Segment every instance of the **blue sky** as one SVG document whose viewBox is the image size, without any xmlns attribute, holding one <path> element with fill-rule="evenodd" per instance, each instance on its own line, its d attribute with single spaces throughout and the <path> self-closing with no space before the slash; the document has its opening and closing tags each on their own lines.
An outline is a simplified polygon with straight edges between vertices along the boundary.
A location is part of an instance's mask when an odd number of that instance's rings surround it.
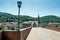
<svg viewBox="0 0 60 40">
<path fill-rule="evenodd" d="M 53 15 L 60 16 L 60 0 L 20 0 L 22 1 L 21 14 L 22 15 L 28 15 L 33 17 L 37 17 L 39 13 L 40 16 Z M 0 0 L 0 12 L 6 12 L 16 15 L 18 14 L 18 10 L 17 3 L 18 0 Z"/>
</svg>

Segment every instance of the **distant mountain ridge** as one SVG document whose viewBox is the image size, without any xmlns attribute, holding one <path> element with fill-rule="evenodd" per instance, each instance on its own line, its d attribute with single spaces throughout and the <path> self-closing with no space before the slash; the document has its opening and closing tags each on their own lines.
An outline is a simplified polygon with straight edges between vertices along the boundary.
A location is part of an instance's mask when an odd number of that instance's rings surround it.
<svg viewBox="0 0 60 40">
<path fill-rule="evenodd" d="M 44 16 L 40 18 L 42 21 L 46 21 L 53 22 L 60 22 L 60 17 L 59 17 L 52 15 L 47 15 L 49 16 Z"/>
<path fill-rule="evenodd" d="M 18 15 L 13 15 L 8 13 L 0 12 L 0 22 L 17 22 L 18 20 Z M 28 19 L 33 19 L 33 17 L 28 16 L 24 15 L 20 15 L 20 22 L 23 21 L 27 20 Z"/>
<path fill-rule="evenodd" d="M 8 13 L 0 12 L 0 22 L 17 22 L 18 20 L 18 16 L 17 15 L 13 15 Z M 60 17 L 58 17 L 53 15 L 50 15 L 46 16 L 40 17 L 40 21 L 42 22 L 46 21 L 47 22 L 60 22 Z M 26 21 L 27 20 L 34 21 L 35 20 L 36 22 L 37 18 L 29 16 L 24 15 L 20 15 L 20 22 Z"/>
</svg>

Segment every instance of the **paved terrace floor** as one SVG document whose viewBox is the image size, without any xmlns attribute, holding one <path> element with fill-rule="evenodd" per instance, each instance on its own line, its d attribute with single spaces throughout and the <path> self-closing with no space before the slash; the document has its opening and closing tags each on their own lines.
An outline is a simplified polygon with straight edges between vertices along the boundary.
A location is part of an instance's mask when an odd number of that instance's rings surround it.
<svg viewBox="0 0 60 40">
<path fill-rule="evenodd" d="M 43 28 L 39 27 L 37 28 L 32 28 L 32 29 L 26 40 L 60 40 L 60 32 L 55 31 Z"/>
</svg>

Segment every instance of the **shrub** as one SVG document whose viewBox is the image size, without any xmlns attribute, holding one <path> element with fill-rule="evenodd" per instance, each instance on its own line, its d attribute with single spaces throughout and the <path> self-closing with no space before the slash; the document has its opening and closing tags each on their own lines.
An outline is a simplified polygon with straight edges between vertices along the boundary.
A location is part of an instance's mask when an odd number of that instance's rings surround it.
<svg viewBox="0 0 60 40">
<path fill-rule="evenodd" d="M 2 30 L 2 27 L 0 27 L 0 30 Z"/>
<path fill-rule="evenodd" d="M 33 26 L 36 27 L 36 22 L 35 23 L 34 21 Z"/>
<path fill-rule="evenodd" d="M 59 26 L 54 26 L 57 27 Z"/>
<path fill-rule="evenodd" d="M 12 26 L 11 30 L 15 30 L 14 26 L 13 28 Z"/>
<path fill-rule="evenodd" d="M 44 26 L 41 27 L 46 28 Z"/>
</svg>

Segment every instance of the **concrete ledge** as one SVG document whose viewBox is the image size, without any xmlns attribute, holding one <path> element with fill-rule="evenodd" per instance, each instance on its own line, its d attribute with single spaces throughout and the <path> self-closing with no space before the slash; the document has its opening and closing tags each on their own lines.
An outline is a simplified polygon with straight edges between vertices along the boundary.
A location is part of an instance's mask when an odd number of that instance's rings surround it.
<svg viewBox="0 0 60 40">
<path fill-rule="evenodd" d="M 28 36 L 31 30 L 31 27 L 28 27 L 28 28 L 22 31 L 21 32 L 21 40 L 26 40 L 27 36 Z"/>
<path fill-rule="evenodd" d="M 2 31 L 0 31 L 0 40 L 1 40 L 1 35 L 2 37 L 1 33 L 2 35 Z"/>
<path fill-rule="evenodd" d="M 18 32 L 16 30 L 12 31 L 11 30 L 7 31 L 1 31 L 0 34 L 0 39 L 3 40 L 23 40 L 21 39 L 26 40 L 27 37 L 31 29 L 31 27 L 27 27 L 29 28 L 20 29 L 22 30 Z"/>
</svg>

